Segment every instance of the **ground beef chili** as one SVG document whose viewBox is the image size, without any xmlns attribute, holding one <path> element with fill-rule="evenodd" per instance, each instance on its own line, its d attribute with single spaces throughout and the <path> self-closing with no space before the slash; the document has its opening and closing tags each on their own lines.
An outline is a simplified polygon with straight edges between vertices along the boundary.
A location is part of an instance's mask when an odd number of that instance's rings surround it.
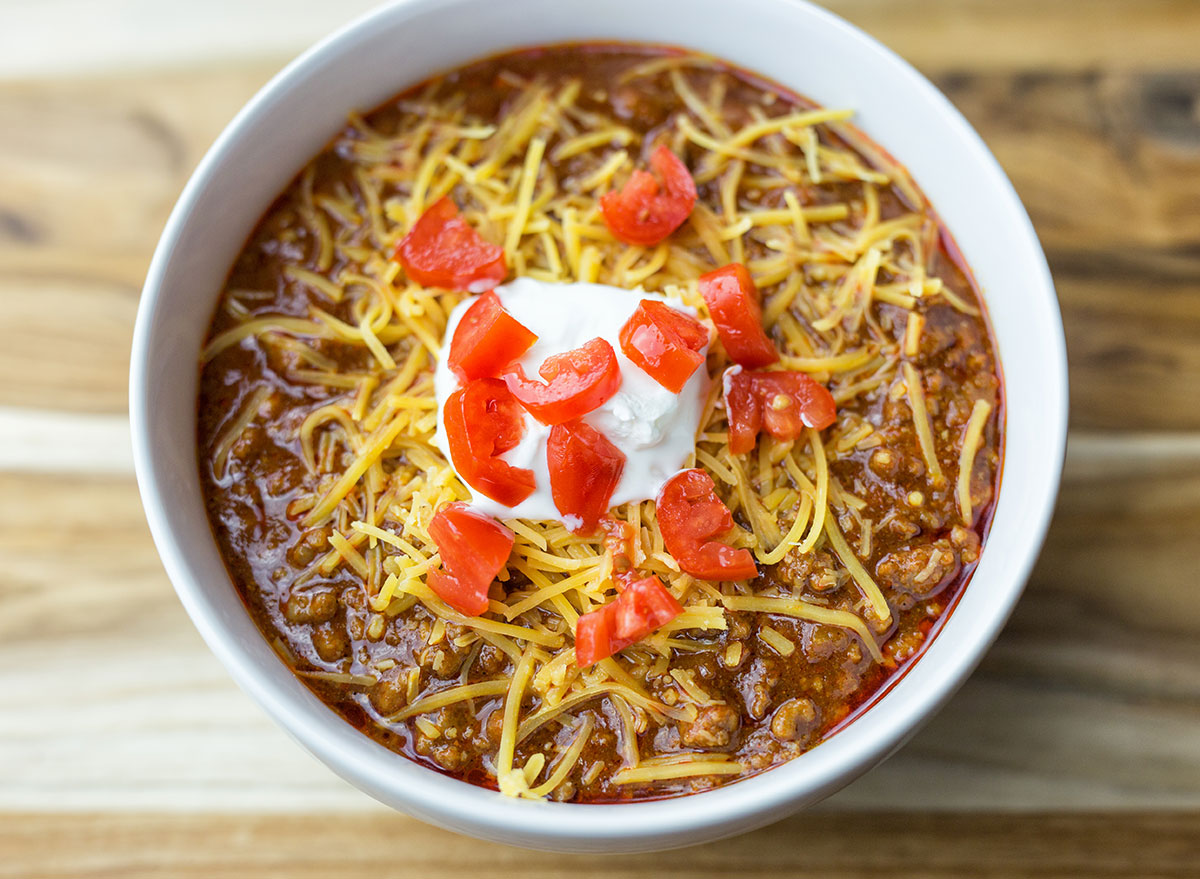
<svg viewBox="0 0 1200 879">
<path fill-rule="evenodd" d="M 234 266 L 214 319 L 202 369 L 198 426 L 199 467 L 210 519 L 233 582 L 265 637 L 323 702 L 381 745 L 433 769 L 495 788 L 508 682 L 528 656 L 532 671 L 516 716 L 529 727 L 511 757 L 534 789 L 564 760 L 566 773 L 544 794 L 573 802 L 621 801 L 699 791 L 757 773 L 816 746 L 916 658 L 954 604 L 979 559 L 1001 467 L 1003 403 L 996 359 L 977 291 L 950 238 L 903 170 L 839 117 L 803 119 L 755 137 L 753 126 L 812 110 L 814 105 L 769 83 L 705 59 L 649 48 L 586 46 L 527 51 L 484 61 L 421 85 L 349 124 L 269 208 Z M 412 290 L 391 255 L 423 204 L 449 195 L 488 241 L 506 245 L 508 275 L 593 280 L 660 291 L 675 284 L 706 315 L 694 281 L 727 262 L 747 263 L 761 290 L 765 326 L 786 367 L 802 369 L 832 391 L 838 420 L 816 438 L 782 442 L 763 435 L 748 455 L 728 456 L 719 394 L 699 436 L 696 466 L 708 471 L 739 527 L 737 545 L 757 550 L 759 577 L 744 583 L 700 583 L 661 566 L 657 571 L 688 612 L 720 623 L 674 630 L 581 673 L 563 654 L 572 647 L 571 600 L 547 599 L 481 633 L 472 620 L 435 613 L 412 577 L 381 600 L 389 576 L 435 551 L 404 523 L 427 516 L 428 483 L 448 466 L 429 440 L 432 359 L 418 350 L 462 293 Z M 598 201 L 665 144 L 690 168 L 698 195 L 690 217 L 661 245 L 636 252 L 604 232 Z M 787 547 L 773 563 L 762 562 L 824 478 L 830 523 L 807 551 Z M 858 615 L 881 650 L 878 660 L 855 629 L 787 614 L 738 609 L 757 596 Z M 406 419 L 333 510 L 320 507 L 390 418 Z M 525 229 L 510 235 L 522 170 L 535 135 L 543 147 Z M 872 613 L 855 574 L 841 559 L 829 528 L 838 532 L 887 602 L 887 618 Z M 530 577 L 511 565 L 489 594 L 513 605 L 536 592 Z M 613 515 L 641 524 L 653 544 L 652 503 Z M 524 645 L 504 625 L 537 627 L 544 644 Z M 403 546 L 354 531 L 358 519 L 403 539 Z M 438 706 L 431 696 L 476 684 L 471 696 Z M 718 385 L 726 362 L 718 346 L 706 366 Z M 571 708 L 539 726 L 528 719 L 558 703 Z M 916 427 L 923 404 L 931 430 L 929 450 Z M 679 759 L 700 771 L 655 773 Z M 602 537 L 578 550 L 604 556 Z M 974 455 L 960 454 L 973 432 Z"/>
</svg>

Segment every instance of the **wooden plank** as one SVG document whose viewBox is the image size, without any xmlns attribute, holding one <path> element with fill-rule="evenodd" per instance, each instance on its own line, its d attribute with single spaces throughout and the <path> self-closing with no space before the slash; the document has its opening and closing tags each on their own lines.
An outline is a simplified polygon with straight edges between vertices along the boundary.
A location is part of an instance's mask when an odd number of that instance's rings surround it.
<svg viewBox="0 0 1200 879">
<path fill-rule="evenodd" d="M 1114 74 L 1110 72 L 1050 73 L 1039 70 L 1010 75 L 947 74 L 935 80 L 975 125 L 1014 182 L 1046 247 L 1063 311 L 1071 373 L 1072 425 L 1081 429 L 1200 429 L 1200 360 L 1200 211 L 1200 115 L 1200 70 L 1193 65 L 1181 71 Z M 1135 40 L 1130 51 L 1142 51 Z"/>
<path fill-rule="evenodd" d="M 285 737 L 235 686 L 191 626 L 166 579 L 151 540 L 133 479 L 0 475 L 0 556 L 7 560 L 0 588 L 5 613 L 0 618 L 0 692 L 21 711 L 0 711 L 0 808 L 24 807 L 40 809 L 175 808 L 365 808 L 372 802 L 326 771 Z"/>
<path fill-rule="evenodd" d="M 465 874 L 542 879 L 570 874 L 580 879 L 664 877 L 821 877 L 825 879 L 873 879 L 884 874 L 919 879 L 1074 877 L 1092 879 L 1193 877 L 1200 854 L 1200 814 L 963 815 L 872 813 L 851 816 L 804 814 L 732 839 L 671 852 L 631 855 L 575 856 L 525 851 L 457 836 L 397 815 L 342 817 L 318 816 L 6 815 L 0 825 L 0 877 L 35 879 L 135 876 L 145 879 L 220 879 L 237 876 L 288 879 L 335 876 L 347 879 L 400 875 L 456 878 Z M 72 844 L 61 845 L 65 833 Z"/>
<path fill-rule="evenodd" d="M 0 299 L 6 313 L 0 327 L 0 405 L 43 406 L 89 412 L 122 412 L 126 409 L 129 350 L 140 287 L 161 228 L 189 173 L 218 131 L 271 72 L 258 66 L 229 72 L 58 83 L 8 84 L 0 88 Z"/>
<path fill-rule="evenodd" d="M 0 332 L 0 405 L 47 408 L 93 413 L 122 413 L 127 409 L 130 351 L 139 290 L 133 284 L 114 284 L 87 277 L 85 268 L 79 277 L 61 278 L 0 272 L 0 300 L 6 314 Z"/>
<path fill-rule="evenodd" d="M 1085 428 L 1200 429 L 1200 384 L 1193 381 L 1200 355 L 1194 340 L 1200 328 L 1200 195 L 1200 125 L 1178 108 L 1200 101 L 1200 71 L 1192 76 L 1048 74 L 942 76 L 940 83 L 974 122 L 1012 175 L 1047 246 L 1062 298 L 1072 358 L 1074 425 Z M 128 353 L 138 290 L 162 224 L 188 172 L 224 122 L 269 74 L 270 67 L 253 66 L 228 70 L 0 86 L 0 229 L 0 297 L 8 317 L 0 326 L 0 404 L 116 413 L 125 410 Z"/>
<path fill-rule="evenodd" d="M 1014 618 L 979 670 L 939 716 L 895 757 L 827 802 L 828 810 L 1200 808 L 1200 613 L 1191 586 L 1200 580 L 1194 535 L 1200 532 L 1200 449 L 1195 441 L 1080 437 L 1071 452 L 1066 484 L 1045 553 Z M 0 497 L 22 500 L 0 505 L 0 556 L 7 560 L 0 588 L 0 692 L 21 711 L 0 712 L 0 810 L 183 810 L 355 811 L 377 809 L 288 741 L 232 683 L 198 638 L 166 582 L 144 523 L 135 487 L 130 479 L 0 474 Z"/>
<path fill-rule="evenodd" d="M 821 4 L 867 31 L 924 71 L 959 69 L 1007 72 L 1023 68 L 1053 71 L 1085 71 L 1100 68 L 1123 71 L 1143 69 L 1148 61 L 1164 67 L 1189 67 L 1195 63 L 1195 46 L 1190 37 L 1200 26 L 1200 8 L 1189 0 L 926 0 L 917 6 L 886 0 L 822 0 Z"/>
<path fill-rule="evenodd" d="M 0 134 L 0 253 L 8 270 L 78 275 L 81 267 L 110 281 L 138 281 L 165 216 L 192 166 L 234 112 L 273 71 L 271 64 L 145 77 L 0 85 L 0 117 L 11 121 Z M 1134 250 L 1180 249 L 1200 238 L 1200 218 L 1192 208 L 1200 194 L 1197 170 L 1200 124 L 1191 109 L 1200 97 L 1200 68 L 1172 72 L 1128 74 L 1058 74 L 1034 71 L 1002 75 L 951 73 L 934 78 L 979 130 L 1015 181 L 1049 250 L 1074 252 L 1082 248 Z M 88 127 L 87 139 L 70 136 L 78 126 Z"/>
<path fill-rule="evenodd" d="M 1073 254 L 1051 253 L 1051 264 L 1064 317 L 1070 377 L 1071 426 L 1077 429 L 1124 431 L 1168 430 L 1193 432 L 1200 428 L 1200 331 L 1200 251 L 1193 257 L 1173 258 L 1166 254 L 1114 255 L 1094 250 Z"/>
<path fill-rule="evenodd" d="M 314 0 L 180 0 L 166 16 L 156 0 L 107 0 L 103 3 L 57 0 L 24 3 L 8 0 L 3 5 L 7 26 L 0 34 L 0 77 L 84 75 L 114 71 L 175 68 L 274 56 L 289 57 L 375 4 L 374 0 L 344 0 L 336 5 Z M 1194 34 L 1200 31 L 1200 10 L 1190 0 L 923 0 L 919 10 L 894 0 L 826 0 L 821 4 L 863 28 L 920 67 L 933 70 L 954 67 L 1008 70 L 1023 67 L 1078 70 L 1102 66 L 1114 69 L 1138 69 L 1140 58 L 1152 58 L 1164 65 L 1188 66 L 1195 58 Z M 72 21 L 77 39 L 62 30 L 62 21 Z M 103 40 L 85 38 L 102 30 Z"/>
<path fill-rule="evenodd" d="M 1134 254 L 1196 256 L 1194 245 L 1200 240 L 1200 218 L 1194 208 L 1200 195 L 1200 118 L 1194 110 L 1200 97 L 1200 67 L 1194 62 L 1180 69 L 1162 67 L 1156 58 L 1139 55 L 1148 71 L 1118 74 L 1107 69 L 1078 73 L 1057 73 L 1038 68 L 1007 74 L 980 74 L 971 69 L 934 75 L 935 82 L 978 130 L 1014 182 L 1035 223 L 1044 245 L 1053 253 Z"/>
<path fill-rule="evenodd" d="M 71 473 L 92 475 L 133 474 L 133 465 L 129 419 L 123 415 L 80 415 L 75 413 L 46 410 L 23 410 L 0 407 L 0 469 L 24 473 L 52 473 L 60 476 Z"/>
</svg>

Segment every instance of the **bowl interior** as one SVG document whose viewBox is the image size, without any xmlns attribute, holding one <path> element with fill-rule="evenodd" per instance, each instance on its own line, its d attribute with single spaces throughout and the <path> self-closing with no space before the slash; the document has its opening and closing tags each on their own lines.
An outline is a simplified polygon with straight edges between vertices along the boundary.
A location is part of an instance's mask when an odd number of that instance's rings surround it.
<svg viewBox="0 0 1200 879">
<path fill-rule="evenodd" d="M 199 630 L 236 679 L 293 736 L 340 774 L 386 803 L 452 829 L 499 841 L 543 848 L 605 851 L 662 848 L 713 838 L 757 826 L 829 794 L 886 756 L 944 701 L 975 665 L 1014 605 L 1040 547 L 1057 489 L 1066 432 L 1066 366 L 1061 321 L 1050 277 L 1030 223 L 1005 176 L 972 130 L 941 94 L 896 56 L 838 18 L 795 0 L 657 0 L 619 0 L 566 6 L 559 0 L 407 0 L 372 13 L 315 47 L 283 71 L 236 117 L 199 166 L 171 216 L 150 270 L 138 315 L 131 374 L 131 407 L 137 471 L 150 526 L 172 582 Z M 628 41 L 676 45 L 707 52 L 778 82 L 822 104 L 856 108 L 856 124 L 906 166 L 950 228 L 984 291 L 998 345 L 1008 400 L 1005 466 L 991 532 L 978 569 L 951 617 L 923 656 L 868 712 L 813 751 L 755 778 L 691 797 L 618 806 L 579 806 L 513 801 L 423 769 L 369 741 L 321 704 L 280 662 L 247 615 L 218 555 L 203 508 L 195 458 L 195 409 L 199 351 L 227 270 L 267 205 L 339 128 L 349 110 L 368 109 L 433 74 L 516 47 L 576 41 Z"/>
</svg>

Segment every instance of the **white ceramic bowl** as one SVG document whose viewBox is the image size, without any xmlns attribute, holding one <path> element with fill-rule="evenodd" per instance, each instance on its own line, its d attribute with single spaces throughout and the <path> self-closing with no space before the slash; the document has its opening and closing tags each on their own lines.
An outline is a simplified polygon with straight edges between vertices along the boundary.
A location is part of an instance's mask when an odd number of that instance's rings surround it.
<svg viewBox="0 0 1200 879">
<path fill-rule="evenodd" d="M 137 475 L 151 529 L 168 574 L 199 631 L 236 680 L 282 727 L 341 776 L 387 804 L 444 827 L 496 841 L 548 849 L 587 851 L 650 850 L 709 840 L 760 826 L 829 795 L 887 756 L 918 728 L 964 680 L 1002 627 L 1022 589 L 1044 538 L 1059 482 L 1067 425 L 1066 359 L 1061 322 L 1051 278 L 1027 215 L 1002 171 L 973 130 L 941 94 L 901 59 L 856 29 L 819 8 L 794 0 L 504 0 L 403 0 L 360 19 L 308 51 L 272 80 L 235 118 L 200 163 L 167 223 L 149 272 L 138 313 L 131 367 L 131 414 Z M 999 347 L 1008 400 L 1005 465 L 990 536 L 972 581 L 944 627 L 918 661 L 865 714 L 812 751 L 763 774 L 713 791 L 674 799 L 619 805 L 580 805 L 516 801 L 427 770 L 373 743 L 317 700 L 276 657 L 247 614 L 218 554 L 201 497 L 194 441 L 199 350 L 227 271 L 261 214 L 294 175 L 337 132 L 349 110 L 370 108 L 433 74 L 501 51 L 543 43 L 616 40 L 676 45 L 712 53 L 827 105 L 857 108 L 859 126 L 907 167 L 949 226 L 984 290 Z"/>
</svg>

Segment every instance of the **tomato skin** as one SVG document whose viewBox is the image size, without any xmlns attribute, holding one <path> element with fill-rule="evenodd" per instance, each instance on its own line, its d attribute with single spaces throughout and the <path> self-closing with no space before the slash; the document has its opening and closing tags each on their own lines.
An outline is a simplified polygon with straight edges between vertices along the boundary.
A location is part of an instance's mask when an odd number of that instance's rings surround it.
<svg viewBox="0 0 1200 879">
<path fill-rule="evenodd" d="M 581 668 L 585 668 L 635 643 L 675 618 L 684 610 L 679 603 L 656 576 L 649 576 L 629 583 L 617 598 L 599 609 L 580 616 L 576 626 L 576 663 Z"/>
<path fill-rule="evenodd" d="M 513 396 L 542 424 L 553 425 L 580 418 L 602 405 L 616 393 L 621 384 L 621 371 L 611 344 L 598 336 L 576 349 L 547 357 L 539 369 L 545 383 L 529 379 L 519 363 L 504 372 L 503 378 Z"/>
<path fill-rule="evenodd" d="M 665 484 L 656 500 L 657 521 L 666 548 L 684 571 L 703 580 L 743 580 L 757 576 L 757 568 L 752 555 L 747 549 L 728 546 L 713 539 L 731 530 L 734 526 L 731 513 L 716 495 L 713 480 L 704 470 L 693 469 L 680 472 Z"/>
<path fill-rule="evenodd" d="M 514 467 L 496 456 L 516 447 L 524 432 L 523 412 L 502 380 L 487 378 L 473 381 L 451 394 L 443 409 L 443 422 L 454 467 L 461 478 L 473 489 L 506 506 L 516 506 L 533 492 L 536 485 L 533 470 Z"/>
<path fill-rule="evenodd" d="M 784 440 L 797 438 L 806 426 L 820 431 L 836 422 L 836 404 L 829 390 L 804 373 L 797 371 L 758 373 L 753 376 L 756 390 L 763 400 L 763 427 L 770 435 Z"/>
<path fill-rule="evenodd" d="M 723 377 L 723 396 L 728 427 L 728 446 L 732 454 L 744 454 L 754 449 L 758 434 L 762 428 L 762 401 L 754 392 L 753 383 L 741 366 L 736 365 L 727 369 Z"/>
<path fill-rule="evenodd" d="M 600 208 L 605 224 L 618 240 L 631 245 L 652 246 L 664 240 L 685 222 L 693 209 L 697 196 L 694 180 L 684 163 L 664 145 L 660 145 L 651 156 L 649 162 L 652 173 L 637 169 L 620 191 L 609 191 L 600 197 Z"/>
<path fill-rule="evenodd" d="M 439 549 L 443 567 L 472 580 L 492 580 L 510 555 L 515 538 L 514 533 L 493 518 L 461 502 L 454 502 L 444 506 L 435 514 L 428 527 L 429 534 Z"/>
<path fill-rule="evenodd" d="M 600 660 L 612 655 L 613 651 L 611 644 L 609 619 L 605 612 L 607 606 L 580 616 L 576 623 L 575 638 L 576 664 L 581 668 L 587 668 Z"/>
<path fill-rule="evenodd" d="M 703 349 L 709 342 L 709 333 L 706 327 L 695 319 L 663 303 L 652 300 L 642 300 L 638 307 L 620 331 L 619 340 L 623 352 L 631 361 L 668 390 L 678 394 L 694 372 L 704 360 Z"/>
<path fill-rule="evenodd" d="M 754 449 L 758 433 L 762 430 L 780 440 L 795 440 L 802 434 L 805 427 L 821 430 L 831 425 L 836 419 L 836 403 L 828 390 L 804 373 L 795 371 L 749 372 L 736 365 L 728 370 L 723 378 L 725 407 L 729 429 L 729 448 L 733 454 L 744 454 Z"/>
<path fill-rule="evenodd" d="M 449 348 L 448 365 L 463 382 L 481 378 L 497 376 L 501 370 L 525 353 L 539 338 L 504 309 L 496 293 L 490 289 L 468 308 L 457 325 Z"/>
<path fill-rule="evenodd" d="M 734 263 L 699 277 L 699 291 L 707 304 L 720 338 L 730 358 L 744 367 L 755 368 L 766 366 L 779 361 L 778 351 L 763 329 L 761 308 L 758 291 L 747 269 L 739 263 Z"/>
<path fill-rule="evenodd" d="M 479 616 L 488 609 L 488 590 L 510 555 L 515 538 L 511 531 L 490 517 L 472 510 L 464 503 L 451 503 L 437 512 L 429 524 L 429 534 L 438 548 L 441 559 L 441 568 L 429 571 L 425 583 L 448 605 L 470 616 Z"/>
<path fill-rule="evenodd" d="M 619 482 L 626 460 L 624 453 L 596 429 L 579 419 L 552 426 L 547 443 L 547 450 L 552 496 L 556 507 L 561 514 L 578 518 L 581 524 L 570 530 L 576 533 L 592 533 L 609 508 L 612 495 Z"/>
<path fill-rule="evenodd" d="M 468 616 L 480 616 L 488 609 L 488 600 L 486 587 L 481 594 L 474 585 L 455 576 L 442 568 L 435 568 L 428 571 L 426 575 L 426 585 L 444 602 L 452 608 Z"/>
<path fill-rule="evenodd" d="M 477 292 L 493 287 L 507 276 L 507 266 L 503 248 L 486 241 L 459 216 L 458 208 L 448 196 L 443 196 L 423 213 L 397 247 L 394 256 L 403 266 L 409 279 L 423 286 Z"/>
</svg>

